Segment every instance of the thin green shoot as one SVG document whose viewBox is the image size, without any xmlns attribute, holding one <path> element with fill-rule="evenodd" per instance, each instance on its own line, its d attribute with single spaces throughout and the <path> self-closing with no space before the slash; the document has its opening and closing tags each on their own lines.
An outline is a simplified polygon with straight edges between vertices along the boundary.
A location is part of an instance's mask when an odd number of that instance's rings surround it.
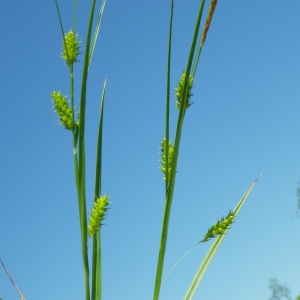
<svg viewBox="0 0 300 300">
<path fill-rule="evenodd" d="M 101 259 L 101 231 L 99 230 L 93 237 L 93 241 L 92 276 L 92 300 L 101 300 L 102 280 L 101 281 L 102 276 Z M 100 109 L 100 114 L 98 132 L 97 150 L 96 159 L 96 163 L 95 186 L 95 200 L 100 197 L 101 193 L 101 178 L 102 178 L 101 174 L 102 166 L 102 144 L 103 122 L 103 116 L 105 99 L 105 95 L 107 78 L 105 78 L 102 94 L 102 97 Z"/>
<path fill-rule="evenodd" d="M 170 109 L 170 87 L 171 67 L 171 60 L 172 40 L 172 36 L 173 18 L 174 4 L 174 0 L 171 1 L 170 16 L 169 32 L 168 43 L 168 48 L 167 69 L 167 82 L 166 87 L 167 85 L 166 92 L 166 122 L 165 133 L 165 137 L 167 144 L 169 141 L 169 129 Z M 167 196 L 168 185 L 169 179 L 169 174 L 168 169 L 166 173 L 165 184 L 165 195 Z M 168 154 L 169 149 L 170 148 L 166 147 L 166 166 L 170 165 L 169 164 L 168 158 L 169 156 L 169 152 Z"/>
<path fill-rule="evenodd" d="M 102 18 L 102 14 L 103 14 L 106 2 L 106 0 L 103 0 L 98 17 L 98 19 L 96 27 L 94 34 L 93 40 L 92 41 L 91 48 L 89 56 L 89 62 L 88 69 L 89 69 L 92 59 L 95 47 L 99 32 Z"/>
</svg>

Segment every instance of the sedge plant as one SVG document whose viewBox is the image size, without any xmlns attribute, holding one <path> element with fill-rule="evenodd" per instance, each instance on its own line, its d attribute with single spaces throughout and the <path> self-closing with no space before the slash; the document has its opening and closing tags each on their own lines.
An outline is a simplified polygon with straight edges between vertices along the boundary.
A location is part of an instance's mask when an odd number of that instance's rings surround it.
<svg viewBox="0 0 300 300">
<path fill-rule="evenodd" d="M 76 29 L 76 20 L 77 0 L 74 1 L 74 20 L 73 29 L 68 31 L 64 30 L 57 0 L 54 0 L 56 7 L 62 35 L 62 46 L 63 50 L 61 56 L 69 70 L 70 94 L 70 99 L 59 90 L 53 91 L 51 95 L 54 109 L 62 126 L 71 133 L 73 141 L 72 145 L 74 166 L 74 173 L 78 199 L 82 260 L 84 275 L 85 300 L 102 300 L 101 239 L 101 226 L 110 204 L 108 195 L 102 193 L 101 185 L 102 177 L 101 171 L 102 161 L 102 137 L 106 82 L 105 78 L 101 99 L 95 165 L 95 182 L 93 202 L 93 207 L 88 218 L 86 194 L 85 132 L 87 90 L 88 75 L 99 31 L 106 0 L 103 0 L 95 26 L 94 21 L 96 6 L 96 0 L 92 0 L 87 28 L 87 33 L 83 55 L 83 65 L 80 94 L 78 98 L 79 110 L 75 113 L 74 76 L 74 64 L 78 61 L 78 57 L 81 53 L 81 48 Z M 200 0 L 200 6 L 198 12 L 187 63 L 175 90 L 176 104 L 178 115 L 174 143 L 170 137 L 169 131 L 170 125 L 170 90 L 172 36 L 174 0 L 171 0 L 168 45 L 166 93 L 166 117 L 165 136 L 161 142 L 161 169 L 165 183 L 165 203 L 155 279 L 154 284 L 153 300 L 158 300 L 160 295 L 171 211 L 175 185 L 182 130 L 187 110 L 192 106 L 191 98 L 193 95 L 192 91 L 196 73 L 202 49 L 205 43 L 218 0 L 211 0 L 207 16 L 202 30 L 200 30 L 205 0 Z M 192 299 L 209 265 L 237 216 L 247 197 L 258 179 L 256 179 L 234 209 L 210 227 L 202 239 L 192 249 L 199 244 L 215 239 L 194 276 L 184 298 L 186 300 Z M 90 261 L 88 247 L 90 240 L 92 244 L 91 250 L 92 256 Z M 21 299 L 25 300 L 7 272 Z M 94 26 L 94 33 L 92 38 L 92 30 Z"/>
</svg>

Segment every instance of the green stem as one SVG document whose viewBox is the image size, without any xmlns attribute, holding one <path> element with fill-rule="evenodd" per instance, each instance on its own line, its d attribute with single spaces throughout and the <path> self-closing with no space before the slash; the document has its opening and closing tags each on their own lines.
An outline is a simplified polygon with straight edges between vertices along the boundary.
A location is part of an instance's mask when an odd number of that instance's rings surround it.
<svg viewBox="0 0 300 300">
<path fill-rule="evenodd" d="M 166 117 L 165 140 L 166 161 L 165 184 L 165 197 L 167 198 L 169 182 L 169 174 L 168 170 L 169 164 L 168 160 L 169 156 L 169 114 L 170 92 L 170 83 L 171 61 L 171 56 L 172 34 L 173 15 L 174 7 L 174 0 L 171 0 L 170 17 L 169 31 L 168 46 L 167 72 L 167 80 L 166 103 Z M 165 224 L 166 220 L 167 206 L 168 204 L 166 200 L 165 207 L 165 211 L 164 215 L 162 231 L 161 236 L 160 246 L 158 258 L 156 274 L 154 290 L 153 300 L 158 300 L 160 292 L 162 276 L 164 260 L 165 251 L 167 238 L 165 230 L 165 227 L 168 227 L 168 224 Z"/>
<path fill-rule="evenodd" d="M 86 300 L 90 300 L 89 275 L 88 255 L 87 240 L 87 227 L 86 204 L 85 181 L 85 144 L 84 140 L 85 134 L 85 121 L 86 99 L 87 80 L 88 76 L 89 53 L 91 36 L 92 26 L 96 0 L 93 0 L 91 8 L 86 41 L 86 45 L 84 59 L 84 64 L 82 78 L 81 95 L 80 100 L 79 141 L 78 151 L 79 163 L 79 194 L 80 204 L 79 208 L 80 220 L 81 234 L 82 252 L 84 271 L 85 282 Z"/>
<path fill-rule="evenodd" d="M 101 300 L 102 296 L 102 274 L 101 253 L 101 229 L 100 229 L 94 234 L 93 239 L 93 250 L 92 261 L 93 259 L 92 266 L 92 300 Z"/>
<path fill-rule="evenodd" d="M 197 48 L 196 58 L 193 63 L 191 70 L 191 72 L 195 78 L 195 76 L 198 64 L 202 50 L 203 45 L 198 45 Z M 199 42 L 200 44 L 200 40 L 199 38 Z"/>
<path fill-rule="evenodd" d="M 73 144 L 73 148 L 74 162 L 75 170 L 76 170 L 75 175 L 76 183 L 78 187 L 79 174 L 78 173 L 78 166 L 77 147 L 77 133 L 76 135 L 77 128 L 73 129 L 72 128 Z M 72 62 L 69 68 L 70 68 L 70 89 L 71 101 L 72 119 L 73 124 L 75 124 L 75 120 L 74 101 L 74 77 L 73 64 Z"/>
<path fill-rule="evenodd" d="M 67 46 L 66 45 L 64 32 L 61 18 L 59 9 L 58 5 L 57 0 L 55 0 L 56 7 L 57 11 L 60 24 L 61 31 L 64 44 L 65 48 L 66 50 L 67 48 Z M 66 51 L 68 59 L 69 61 L 69 56 L 68 51 Z"/>
</svg>

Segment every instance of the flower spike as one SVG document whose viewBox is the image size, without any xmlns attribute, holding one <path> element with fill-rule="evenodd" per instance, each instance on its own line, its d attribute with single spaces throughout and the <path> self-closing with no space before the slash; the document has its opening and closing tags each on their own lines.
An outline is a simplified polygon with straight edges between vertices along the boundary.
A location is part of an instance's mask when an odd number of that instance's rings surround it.
<svg viewBox="0 0 300 300">
<path fill-rule="evenodd" d="M 77 57 L 79 54 L 79 41 L 77 41 L 77 36 L 79 35 L 75 35 L 71 29 L 69 32 L 65 34 L 64 39 L 63 48 L 63 52 L 61 57 L 65 60 L 67 65 L 70 66 L 74 63 L 78 62 L 77 61 Z"/>
<path fill-rule="evenodd" d="M 180 110 L 183 95 L 183 91 L 186 79 L 186 71 L 184 71 L 182 75 L 181 79 L 178 84 L 178 86 L 179 87 L 175 88 L 177 100 L 176 104 L 178 109 Z M 186 105 L 185 109 L 187 109 L 192 103 L 189 101 L 192 95 L 193 95 L 191 91 L 193 86 L 194 77 L 193 74 L 190 74 L 189 76 L 188 83 L 188 87 L 187 96 Z"/>
<path fill-rule="evenodd" d="M 212 238 L 213 238 L 224 233 L 228 230 L 230 229 L 230 227 L 234 221 L 235 217 L 235 213 L 231 211 L 230 211 L 226 217 L 224 219 L 224 217 L 220 220 L 216 221 L 218 222 L 212 226 L 208 231 L 204 237 L 201 242 L 205 242 Z"/>
<path fill-rule="evenodd" d="M 161 161 L 162 167 L 160 168 L 161 170 L 164 174 L 164 180 L 166 180 L 166 170 L 168 170 L 168 182 L 169 182 L 171 174 L 171 170 L 172 170 L 171 166 L 172 166 L 174 150 L 174 146 L 172 145 L 172 141 L 170 140 L 168 144 L 168 166 L 165 164 L 167 164 L 166 159 L 166 148 L 167 146 L 166 139 L 164 138 L 161 143 Z"/>
<path fill-rule="evenodd" d="M 91 212 L 90 221 L 88 228 L 88 232 L 90 237 L 92 237 L 99 229 L 103 224 L 101 223 L 104 219 L 105 218 L 105 214 L 108 208 L 108 205 L 112 202 L 108 202 L 108 200 L 109 196 L 105 195 L 104 196 L 97 199 L 94 203 L 94 207 Z"/>
<path fill-rule="evenodd" d="M 55 110 L 59 117 L 61 122 L 60 124 L 69 130 L 76 129 L 74 128 L 78 125 L 73 123 L 73 119 L 72 110 L 70 106 L 66 96 L 64 98 L 61 93 L 53 91 L 51 95 L 53 102 Z"/>
</svg>

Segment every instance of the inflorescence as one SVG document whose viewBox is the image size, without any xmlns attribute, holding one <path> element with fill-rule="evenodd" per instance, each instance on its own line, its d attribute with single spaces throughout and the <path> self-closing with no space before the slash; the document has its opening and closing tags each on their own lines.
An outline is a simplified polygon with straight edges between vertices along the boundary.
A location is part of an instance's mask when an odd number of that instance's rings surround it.
<svg viewBox="0 0 300 300">
<path fill-rule="evenodd" d="M 104 196 L 97 199 L 94 203 L 94 207 L 91 211 L 90 222 L 89 221 L 88 232 L 90 237 L 92 237 L 98 230 L 103 224 L 101 222 L 105 219 L 105 215 L 108 209 L 110 202 L 108 202 L 109 196 L 105 195 Z"/>
<path fill-rule="evenodd" d="M 234 221 L 235 217 L 235 213 L 231 211 L 230 211 L 226 217 L 219 220 L 210 228 L 204 237 L 201 242 L 205 242 L 209 240 L 210 239 L 223 234 L 228 230 Z"/>
</svg>

